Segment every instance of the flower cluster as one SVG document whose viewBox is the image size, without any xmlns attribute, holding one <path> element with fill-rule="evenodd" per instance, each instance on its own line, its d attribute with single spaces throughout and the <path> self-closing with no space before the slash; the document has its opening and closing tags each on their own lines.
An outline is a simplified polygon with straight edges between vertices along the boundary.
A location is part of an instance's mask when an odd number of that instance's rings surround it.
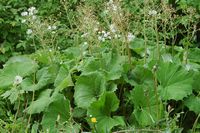
<svg viewBox="0 0 200 133">
<path fill-rule="evenodd" d="M 107 8 L 108 7 L 110 11 L 116 11 L 120 8 L 112 1 L 114 0 L 110 0 L 107 4 Z"/>
<path fill-rule="evenodd" d="M 32 32 L 32 29 L 27 29 L 26 34 L 28 35 L 32 34 L 33 30 Z"/>
<path fill-rule="evenodd" d="M 157 15 L 157 11 L 155 10 L 150 10 L 148 13 L 149 16 L 156 16 Z"/>
<path fill-rule="evenodd" d="M 99 31 L 98 34 L 99 34 L 98 39 L 100 41 L 104 42 L 104 41 L 109 39 L 110 40 L 111 39 L 110 32 L 103 31 Z"/>
<path fill-rule="evenodd" d="M 58 28 L 54 25 L 52 26 L 48 26 L 48 28 L 46 29 L 51 30 L 56 30 Z"/>
<path fill-rule="evenodd" d="M 31 7 L 29 8 L 28 9 L 28 10 L 21 13 L 21 16 L 32 16 L 36 14 L 38 12 L 35 7 Z"/>
<path fill-rule="evenodd" d="M 21 12 L 21 16 L 25 18 L 21 20 L 22 23 L 26 23 L 28 20 L 29 23 L 33 23 L 37 18 L 36 13 L 37 15 L 38 9 L 37 11 L 35 7 L 31 7 L 26 10 L 28 11 Z M 31 29 L 27 29 L 26 33 L 27 35 L 31 35 L 33 32 L 33 30 Z"/>
</svg>

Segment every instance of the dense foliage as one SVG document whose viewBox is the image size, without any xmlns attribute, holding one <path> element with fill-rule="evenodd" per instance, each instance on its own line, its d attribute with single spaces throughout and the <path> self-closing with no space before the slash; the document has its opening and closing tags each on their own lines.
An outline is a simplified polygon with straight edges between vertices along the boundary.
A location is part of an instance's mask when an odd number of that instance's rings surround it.
<svg viewBox="0 0 200 133">
<path fill-rule="evenodd" d="M 27 1 L 23 0 L 19 1 L 15 0 L 1 0 L 0 5 L 0 102 L 0 132 L 5 133 L 35 133 L 39 132 L 44 133 L 76 133 L 81 132 L 106 133 L 113 132 L 117 133 L 124 132 L 162 132 L 166 133 L 193 132 L 200 132 L 200 87 L 199 83 L 200 77 L 200 5 L 199 0 L 88 0 L 50 0 L 46 1 L 32 0 Z"/>
</svg>

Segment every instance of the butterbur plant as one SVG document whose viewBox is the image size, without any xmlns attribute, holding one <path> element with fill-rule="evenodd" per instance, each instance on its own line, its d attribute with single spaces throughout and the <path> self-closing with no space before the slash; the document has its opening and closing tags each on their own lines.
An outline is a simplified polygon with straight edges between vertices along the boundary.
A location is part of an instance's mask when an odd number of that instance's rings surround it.
<svg viewBox="0 0 200 133">
<path fill-rule="evenodd" d="M 11 133 L 74 133 L 82 132 L 95 133 L 116 133 L 147 132 L 163 133 L 180 132 L 189 132 L 196 133 L 200 132 L 199 124 L 200 102 L 199 93 L 200 87 L 199 83 L 200 77 L 200 51 L 198 47 L 199 39 L 199 9 L 193 2 L 175 1 L 160 1 L 136 0 L 132 1 L 126 0 L 111 0 L 107 1 L 101 0 L 93 1 L 75 0 L 69 1 L 63 0 L 59 1 L 49 0 L 48 2 L 32 0 L 26 3 L 17 3 L 13 0 L 6 0 L 7 3 L 0 4 L 0 11 L 9 8 L 13 13 L 15 20 L 21 27 L 21 31 L 11 31 L 17 34 L 20 32 L 20 39 L 5 30 L 9 28 L 2 29 L 5 33 L 3 37 L 0 37 L 0 64 L 0 132 Z M 7 27 L 7 20 L 0 15 L 0 27 Z M 5 47 L 6 42 L 12 43 L 10 50 Z M 9 7 L 5 6 L 9 2 Z M 16 39 L 10 39 L 10 36 Z"/>
</svg>

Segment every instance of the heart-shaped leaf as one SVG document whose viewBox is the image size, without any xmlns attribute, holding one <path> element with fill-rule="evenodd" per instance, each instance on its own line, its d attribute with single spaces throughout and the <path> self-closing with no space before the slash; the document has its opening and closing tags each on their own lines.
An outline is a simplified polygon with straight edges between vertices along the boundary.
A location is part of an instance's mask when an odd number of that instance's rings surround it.
<svg viewBox="0 0 200 133">
<path fill-rule="evenodd" d="M 86 108 L 90 106 L 90 104 L 98 98 L 106 89 L 105 80 L 102 74 L 98 72 L 94 72 L 92 73 L 88 73 L 90 74 L 80 76 L 77 81 L 75 87 L 75 93 L 74 95 L 75 101 L 78 107 Z"/>
<path fill-rule="evenodd" d="M 163 100 L 168 100 L 172 99 L 177 100 L 181 100 L 191 94 L 192 94 L 193 75 L 193 74 L 187 71 L 178 65 L 173 63 L 167 62 L 161 62 L 158 69 L 157 73 L 159 84 L 160 82 L 159 88 L 160 94 Z"/>
<path fill-rule="evenodd" d="M 27 76 L 36 71 L 38 66 L 36 62 L 32 60 L 27 57 L 23 57 L 19 56 L 20 57 L 14 57 L 9 60 L 6 64 L 1 72 L 0 77 L 0 88 L 5 88 L 11 86 L 14 82 L 16 76 L 19 76 L 23 78 L 23 77 Z"/>
</svg>

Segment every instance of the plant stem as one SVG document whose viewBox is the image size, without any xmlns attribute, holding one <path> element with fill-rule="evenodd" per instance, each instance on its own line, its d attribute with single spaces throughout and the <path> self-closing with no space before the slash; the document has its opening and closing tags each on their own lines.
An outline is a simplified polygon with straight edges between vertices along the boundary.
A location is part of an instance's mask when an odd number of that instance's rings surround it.
<svg viewBox="0 0 200 133">
<path fill-rule="evenodd" d="M 144 9 L 143 7 L 144 12 L 144 16 L 143 29 L 144 42 L 145 48 L 145 53 L 144 60 L 144 64 L 146 64 L 147 54 L 147 42 L 146 29 L 146 21 L 145 23 L 146 19 L 146 1 L 144 4 Z"/>
<path fill-rule="evenodd" d="M 195 132 L 195 129 L 197 125 L 200 115 L 200 113 L 199 113 L 194 123 L 192 128 L 192 132 Z"/>
<path fill-rule="evenodd" d="M 28 133 L 29 126 L 31 118 L 31 113 L 29 116 L 27 125 L 25 133 Z M 32 102 L 34 101 L 35 91 L 33 91 L 32 99 L 31 103 Z"/>
<path fill-rule="evenodd" d="M 159 34 L 157 24 L 157 18 L 155 17 L 154 21 L 155 27 L 156 37 L 157 51 L 157 55 L 158 59 L 157 60 L 161 59 L 160 58 L 160 51 L 159 38 Z"/>
<path fill-rule="evenodd" d="M 17 123 L 16 122 L 19 111 L 20 107 L 20 98 L 19 98 L 20 96 L 19 94 L 18 100 L 19 100 L 18 103 L 17 111 L 16 112 L 13 124 Z M 14 132 L 13 127 L 11 133 L 13 133 Z"/>
<path fill-rule="evenodd" d="M 158 85 L 157 80 L 157 76 L 155 71 L 153 71 L 154 77 L 154 88 L 156 100 L 156 103 L 157 107 L 156 105 L 157 110 L 156 108 L 157 112 L 157 119 L 159 119 L 160 115 L 159 107 L 159 103 L 158 92 L 157 87 Z"/>
</svg>

